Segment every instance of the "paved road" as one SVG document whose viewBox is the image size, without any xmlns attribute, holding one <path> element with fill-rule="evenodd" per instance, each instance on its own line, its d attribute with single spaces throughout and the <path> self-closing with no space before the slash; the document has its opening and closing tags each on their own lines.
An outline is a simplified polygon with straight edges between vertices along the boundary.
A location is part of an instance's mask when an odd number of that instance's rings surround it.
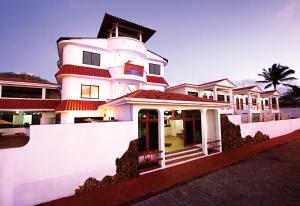
<svg viewBox="0 0 300 206">
<path fill-rule="evenodd" d="M 253 206 L 260 205 L 264 206 L 291 205 L 295 205 L 300 206 L 300 139 L 281 146 L 280 146 L 259 154 L 250 159 L 210 174 L 173 189 L 167 192 L 158 195 L 138 203 L 134 206 L 154 206 L 189 205 L 226 205 L 230 206 L 235 205 L 249 205 Z"/>
</svg>

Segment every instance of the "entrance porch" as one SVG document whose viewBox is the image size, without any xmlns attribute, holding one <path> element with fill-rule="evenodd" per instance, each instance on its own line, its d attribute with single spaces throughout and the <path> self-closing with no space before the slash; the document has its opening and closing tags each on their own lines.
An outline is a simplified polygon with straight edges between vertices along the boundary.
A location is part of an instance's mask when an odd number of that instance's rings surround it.
<svg viewBox="0 0 300 206">
<path fill-rule="evenodd" d="M 220 113 L 215 109 L 205 109 L 183 108 L 180 110 L 176 110 L 168 108 L 164 109 L 160 108 L 140 108 L 138 111 L 138 126 L 139 148 L 140 155 L 139 160 L 140 164 L 140 168 L 142 172 L 154 169 L 172 166 L 193 160 L 217 152 L 221 152 Z"/>
</svg>

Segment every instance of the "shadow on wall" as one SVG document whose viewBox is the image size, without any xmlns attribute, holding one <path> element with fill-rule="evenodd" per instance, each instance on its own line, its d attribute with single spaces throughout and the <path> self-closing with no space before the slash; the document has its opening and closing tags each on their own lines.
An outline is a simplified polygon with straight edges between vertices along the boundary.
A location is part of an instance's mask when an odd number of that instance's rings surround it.
<svg viewBox="0 0 300 206">
<path fill-rule="evenodd" d="M 241 147 L 250 145 L 265 141 L 270 139 L 269 136 L 259 131 L 258 130 L 253 138 L 249 135 L 247 135 L 244 139 L 241 135 L 241 130 L 239 125 L 236 125 L 229 121 L 228 117 L 224 115 L 225 116 L 221 116 L 221 125 L 222 145 L 222 151 L 227 151 Z"/>
<path fill-rule="evenodd" d="M 116 164 L 117 168 L 116 171 L 116 175 L 112 176 L 106 176 L 100 181 L 99 181 L 95 178 L 91 177 L 86 180 L 83 186 L 79 186 L 79 188 L 75 190 L 75 195 L 81 194 L 81 193 L 93 191 L 99 188 L 118 183 L 126 181 L 130 179 L 135 178 L 139 176 L 139 170 L 138 165 L 139 167 L 138 154 L 138 140 L 137 139 L 131 141 L 127 150 L 122 156 L 121 158 L 117 158 L 116 160 Z"/>
</svg>

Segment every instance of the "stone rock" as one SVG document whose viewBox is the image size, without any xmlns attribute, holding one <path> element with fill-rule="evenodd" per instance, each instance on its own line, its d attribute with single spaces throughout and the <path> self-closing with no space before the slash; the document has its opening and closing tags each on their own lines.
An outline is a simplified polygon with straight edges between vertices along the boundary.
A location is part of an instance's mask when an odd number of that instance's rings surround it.
<svg viewBox="0 0 300 206">
<path fill-rule="evenodd" d="M 264 134 L 260 131 L 256 132 L 255 136 L 253 137 L 252 138 L 249 134 L 244 138 L 241 137 L 240 125 L 236 125 L 229 121 L 228 117 L 226 115 L 222 115 L 221 118 L 221 124 L 222 144 L 222 151 L 226 151 L 238 148 L 242 146 L 246 146 L 255 144 L 260 142 L 265 141 L 270 139 L 268 135 Z"/>
<path fill-rule="evenodd" d="M 139 176 L 139 172 L 138 165 L 139 167 L 138 154 L 138 140 L 134 140 L 130 142 L 129 147 L 125 153 L 123 154 L 121 158 L 117 158 L 116 161 L 116 167 L 117 165 L 116 174 L 113 176 L 106 176 L 100 181 L 99 182 L 96 178 L 90 177 L 85 181 L 84 185 L 80 186 L 79 187 L 79 188 L 75 190 L 75 195 L 78 195 L 85 192 L 89 192 L 106 186 L 122 182 Z"/>
</svg>

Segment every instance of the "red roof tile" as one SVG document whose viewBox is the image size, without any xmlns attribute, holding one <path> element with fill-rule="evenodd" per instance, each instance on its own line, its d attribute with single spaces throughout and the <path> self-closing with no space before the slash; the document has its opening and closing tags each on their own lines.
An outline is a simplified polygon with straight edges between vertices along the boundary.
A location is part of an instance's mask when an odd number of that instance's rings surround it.
<svg viewBox="0 0 300 206">
<path fill-rule="evenodd" d="M 56 107 L 60 102 L 60 100 L 53 100 L 35 99 L 23 99 L 5 98 L 0 98 L 0 110 L 3 109 L 55 109 Z"/>
<path fill-rule="evenodd" d="M 188 95 L 177 93 L 171 92 L 167 92 L 155 90 L 138 90 L 136 91 L 131 93 L 124 96 L 120 97 L 114 100 L 116 100 L 125 97 L 133 98 L 148 99 L 168 100 L 179 101 L 186 101 L 205 102 L 212 102 L 221 103 L 225 103 L 227 102 L 213 100 L 211 99 L 196 97 Z"/>
<path fill-rule="evenodd" d="M 111 76 L 108 70 L 104 69 L 100 69 L 96 68 L 88 67 L 73 65 L 63 65 L 56 74 L 56 76 L 58 76 L 62 74 L 72 74 L 81 75 L 98 77 L 111 78 Z"/>
<path fill-rule="evenodd" d="M 147 82 L 155 83 L 164 84 L 168 85 L 167 81 L 162 77 L 154 76 L 147 75 L 146 78 L 147 78 Z"/>
<path fill-rule="evenodd" d="M 64 100 L 56 107 L 55 111 L 78 111 L 97 110 L 99 106 L 107 102 L 103 101 L 96 101 L 78 100 Z"/>
</svg>

